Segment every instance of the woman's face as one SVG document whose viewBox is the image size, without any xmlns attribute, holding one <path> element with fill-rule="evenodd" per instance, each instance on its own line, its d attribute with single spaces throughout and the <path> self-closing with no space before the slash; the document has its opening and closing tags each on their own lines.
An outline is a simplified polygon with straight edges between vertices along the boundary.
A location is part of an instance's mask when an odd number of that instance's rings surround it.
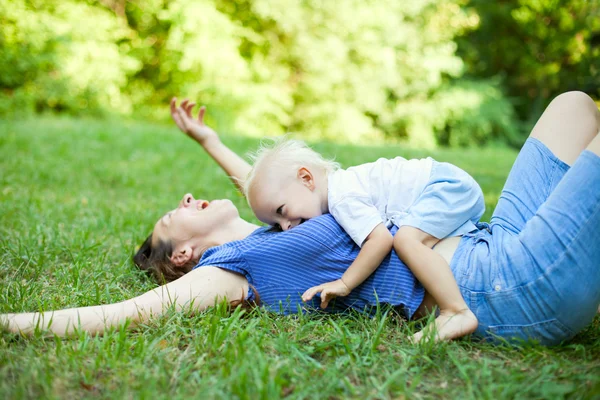
<svg viewBox="0 0 600 400">
<path fill-rule="evenodd" d="M 221 200 L 214 200 L 210 202 L 206 200 L 196 199 L 189 193 L 184 195 L 177 208 L 165 214 L 155 225 L 153 232 L 153 246 L 159 239 L 163 241 L 169 241 L 176 247 L 182 244 L 192 241 L 202 246 L 203 242 L 209 244 L 214 233 L 239 217 L 238 211 L 234 204 L 229 200 L 225 199 Z"/>
</svg>

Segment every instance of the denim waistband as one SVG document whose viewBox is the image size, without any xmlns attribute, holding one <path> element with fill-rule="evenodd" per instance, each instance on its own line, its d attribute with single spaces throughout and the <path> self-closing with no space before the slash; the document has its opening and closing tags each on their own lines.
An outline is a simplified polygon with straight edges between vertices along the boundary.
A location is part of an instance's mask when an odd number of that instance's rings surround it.
<svg viewBox="0 0 600 400">
<path fill-rule="evenodd" d="M 491 225 L 487 222 L 477 222 L 475 225 L 477 229 L 471 232 L 467 233 L 462 236 L 466 237 L 478 237 L 487 234 L 491 233 Z"/>
</svg>

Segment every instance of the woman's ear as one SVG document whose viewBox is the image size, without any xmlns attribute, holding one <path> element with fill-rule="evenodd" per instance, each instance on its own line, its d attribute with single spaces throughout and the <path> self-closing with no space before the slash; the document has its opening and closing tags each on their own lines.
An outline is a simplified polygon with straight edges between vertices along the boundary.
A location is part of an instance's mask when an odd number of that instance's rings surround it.
<svg viewBox="0 0 600 400">
<path fill-rule="evenodd" d="M 192 257 L 192 248 L 188 245 L 184 245 L 173 252 L 170 259 L 173 264 L 178 267 L 182 266 L 188 262 Z"/>
<path fill-rule="evenodd" d="M 314 178 L 311 172 L 305 167 L 300 167 L 297 174 L 298 179 L 302 182 L 302 184 L 308 188 L 312 191 L 315 189 L 315 183 Z"/>
</svg>

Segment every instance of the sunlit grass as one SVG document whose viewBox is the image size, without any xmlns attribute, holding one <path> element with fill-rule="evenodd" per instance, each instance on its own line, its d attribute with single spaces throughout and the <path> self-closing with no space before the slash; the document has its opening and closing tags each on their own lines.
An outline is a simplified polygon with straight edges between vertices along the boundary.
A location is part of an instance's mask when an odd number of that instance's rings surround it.
<svg viewBox="0 0 600 400">
<path fill-rule="evenodd" d="M 353 314 L 332 317 L 320 315 L 281 317 L 258 310 L 228 313 L 222 306 L 198 315 L 173 311 L 130 332 L 120 327 L 98 338 L 82 333 L 70 339 L 36 336 L 28 339 L 0 333 L 0 398 L 79 397 L 123 398 L 185 397 L 190 398 L 402 398 L 440 397 L 457 398 L 590 398 L 600 395 L 600 319 L 566 345 L 547 349 L 531 344 L 516 348 L 492 346 L 467 340 L 433 346 L 414 347 L 405 339 L 413 327 L 382 311 L 375 319 Z M 170 126 L 61 118 L 47 118 L 18 122 L 0 121 L 0 312 L 31 311 L 114 302 L 140 294 L 156 285 L 135 269 L 128 258 L 161 214 L 174 207 L 186 191 L 207 199 L 229 197 L 238 206 L 243 217 L 254 220 L 248 206 L 224 174 L 197 145 Z M 420 151 L 393 147 L 359 147 L 316 142 L 316 149 L 348 166 L 391 156 L 419 157 L 427 155 L 459 165 L 475 176 L 483 187 L 488 208 L 484 219 L 488 219 L 516 153 L 505 149 Z M 257 145 L 256 140 L 226 135 L 224 141 L 241 154 Z"/>
</svg>

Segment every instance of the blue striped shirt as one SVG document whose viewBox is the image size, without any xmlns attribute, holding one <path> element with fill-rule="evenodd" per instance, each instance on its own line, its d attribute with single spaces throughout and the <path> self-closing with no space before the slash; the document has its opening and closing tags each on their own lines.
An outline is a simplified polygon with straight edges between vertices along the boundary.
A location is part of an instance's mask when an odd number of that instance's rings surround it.
<svg viewBox="0 0 600 400">
<path fill-rule="evenodd" d="M 208 266 L 215 266 L 244 275 L 249 283 L 255 287 L 260 296 L 262 305 L 275 312 L 288 314 L 319 307 L 320 299 L 316 297 L 309 303 L 302 302 L 301 296 L 308 288 L 340 278 L 357 256 L 360 249 L 329 213 L 319 217 L 311 219 L 289 231 L 276 232 L 267 227 L 259 228 L 243 240 L 231 242 L 206 250 L 197 267 Z M 424 290 L 404 263 L 392 251 L 369 278 L 345 297 L 340 297 L 331 302 L 325 311 L 336 312 L 352 308 L 360 311 L 371 312 L 378 303 L 402 307 L 406 317 L 410 317 L 423 300 Z M 397 229 L 394 225 L 390 230 L 394 234 Z M 253 300 L 253 294 L 249 293 L 249 300 Z"/>
</svg>

